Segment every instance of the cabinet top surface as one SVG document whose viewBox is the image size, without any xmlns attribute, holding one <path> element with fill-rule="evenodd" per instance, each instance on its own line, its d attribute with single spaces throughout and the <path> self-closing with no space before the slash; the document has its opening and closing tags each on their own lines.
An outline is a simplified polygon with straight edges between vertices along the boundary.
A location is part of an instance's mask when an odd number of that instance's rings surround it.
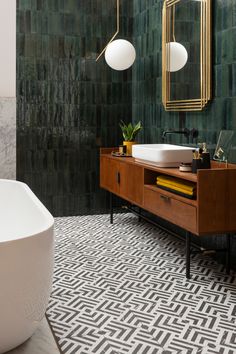
<svg viewBox="0 0 236 354">
<path fill-rule="evenodd" d="M 102 153 L 101 156 L 104 156 L 113 160 L 118 161 L 122 163 L 127 163 L 142 167 L 148 170 L 150 170 L 155 171 L 160 173 L 177 177 L 187 180 L 195 182 L 197 182 L 197 175 L 192 173 L 180 172 L 178 168 L 163 168 L 152 165 L 147 163 L 147 164 L 139 162 L 136 162 L 134 158 L 132 157 L 119 157 L 113 156 L 109 153 Z"/>
<path fill-rule="evenodd" d="M 142 167 L 148 170 L 156 171 L 156 172 L 176 177 L 190 181 L 195 182 L 199 181 L 198 180 L 198 174 L 196 174 L 189 172 L 183 172 L 179 171 L 179 168 L 165 168 L 156 166 L 146 163 L 138 162 L 132 157 L 119 157 L 113 156 L 111 155 L 111 151 L 117 151 L 117 148 L 113 149 L 109 148 L 102 148 L 101 151 L 101 156 L 103 156 L 113 160 L 118 161 L 122 163 L 126 163 L 131 164 Z M 198 172 L 202 173 L 202 171 L 224 170 L 227 170 L 226 165 L 226 164 L 213 161 L 211 161 L 211 169 L 209 170 L 199 170 Z M 236 164 L 228 164 L 228 169 L 236 169 Z"/>
</svg>

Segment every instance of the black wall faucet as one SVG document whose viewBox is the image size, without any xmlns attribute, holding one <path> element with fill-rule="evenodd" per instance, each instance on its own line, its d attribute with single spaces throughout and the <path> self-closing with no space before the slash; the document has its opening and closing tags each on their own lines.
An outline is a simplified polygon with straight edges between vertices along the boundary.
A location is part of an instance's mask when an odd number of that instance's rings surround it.
<svg viewBox="0 0 236 354">
<path fill-rule="evenodd" d="M 165 139 L 167 135 L 179 134 L 183 135 L 189 140 L 190 137 L 195 138 L 199 137 L 198 136 L 198 130 L 194 128 L 191 130 L 187 129 L 189 128 L 185 128 L 182 130 L 167 130 L 163 132 L 162 136 L 163 140 Z"/>
</svg>

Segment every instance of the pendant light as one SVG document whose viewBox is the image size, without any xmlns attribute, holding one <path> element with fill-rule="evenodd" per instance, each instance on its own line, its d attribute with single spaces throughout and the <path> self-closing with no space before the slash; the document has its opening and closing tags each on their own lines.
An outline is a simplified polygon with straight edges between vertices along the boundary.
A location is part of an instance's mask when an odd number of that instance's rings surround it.
<svg viewBox="0 0 236 354">
<path fill-rule="evenodd" d="M 186 49 L 183 45 L 179 43 L 174 41 L 175 42 L 169 42 L 167 45 L 167 50 L 169 54 L 169 62 L 167 68 L 169 72 L 175 72 L 180 70 L 186 65 L 188 58 L 188 53 Z"/>
<path fill-rule="evenodd" d="M 136 56 L 136 52 L 134 47 L 128 40 L 120 39 L 114 40 L 119 33 L 120 27 L 120 19 L 119 21 L 120 15 L 119 11 L 120 5 L 120 0 L 117 0 L 117 28 L 115 33 L 107 45 L 100 54 L 96 60 L 97 62 L 105 51 L 105 59 L 107 63 L 112 69 L 120 71 L 125 70 L 132 66 L 135 60 Z"/>
</svg>

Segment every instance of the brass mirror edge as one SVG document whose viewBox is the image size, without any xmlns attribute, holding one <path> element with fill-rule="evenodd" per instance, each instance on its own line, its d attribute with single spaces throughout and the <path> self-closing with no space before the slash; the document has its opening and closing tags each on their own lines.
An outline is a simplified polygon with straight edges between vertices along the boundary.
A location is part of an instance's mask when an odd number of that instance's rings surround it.
<svg viewBox="0 0 236 354">
<path fill-rule="evenodd" d="M 192 100 L 187 99 L 185 100 L 181 100 L 167 101 L 167 103 L 179 103 L 188 102 L 192 102 L 194 104 L 196 102 L 200 102 L 203 100 L 199 99 L 190 99 Z"/>
<path fill-rule="evenodd" d="M 165 0 L 166 4 L 167 7 L 171 7 L 181 1 L 182 0 Z"/>
<path fill-rule="evenodd" d="M 177 105 L 169 104 L 167 102 L 166 108 L 169 109 L 175 110 L 182 109 L 196 108 L 201 109 L 201 108 L 206 106 L 206 102 L 198 102 L 200 103 L 192 104 L 175 104 Z"/>
<path fill-rule="evenodd" d="M 168 43 L 173 40 L 174 35 L 171 30 L 171 19 L 175 10 L 175 5 L 181 2 L 183 0 L 164 0 L 162 18 L 162 99 L 164 107 L 166 111 L 202 111 L 211 99 L 212 95 L 212 74 L 211 69 L 212 65 L 212 50 L 211 46 L 212 30 L 211 7 L 212 3 L 211 0 L 201 0 L 201 23 L 200 40 L 201 44 L 200 57 L 200 79 L 201 97 L 196 99 L 180 100 L 171 101 L 170 96 L 171 92 L 170 73 L 168 69 L 170 65 L 168 51 Z"/>
<path fill-rule="evenodd" d="M 166 1 L 164 1 L 162 12 L 162 101 L 165 108 L 166 106 L 166 87 L 167 81 L 165 77 L 166 74 L 165 67 L 164 63 L 166 63 L 166 51 L 164 48 L 164 46 L 166 42 Z"/>
<path fill-rule="evenodd" d="M 172 101 L 168 100 L 166 101 L 166 105 L 171 106 L 177 106 L 182 105 L 189 106 L 194 105 L 192 106 L 199 105 L 205 105 L 207 104 L 209 100 L 207 99 L 194 99 L 190 100 L 186 99 L 187 100 L 176 100 Z"/>
<path fill-rule="evenodd" d="M 207 8 L 207 16 L 208 30 L 207 28 L 208 36 L 208 47 L 209 49 L 207 53 L 208 53 L 207 63 L 208 81 L 208 89 L 207 96 L 208 102 L 212 97 L 212 14 L 212 0 L 209 0 Z"/>
<path fill-rule="evenodd" d="M 181 108 L 176 109 L 168 108 L 168 106 L 165 110 L 169 112 L 187 112 L 191 111 L 192 112 L 197 112 L 202 111 L 202 107 L 196 108 L 187 108 L 179 109 Z"/>
</svg>

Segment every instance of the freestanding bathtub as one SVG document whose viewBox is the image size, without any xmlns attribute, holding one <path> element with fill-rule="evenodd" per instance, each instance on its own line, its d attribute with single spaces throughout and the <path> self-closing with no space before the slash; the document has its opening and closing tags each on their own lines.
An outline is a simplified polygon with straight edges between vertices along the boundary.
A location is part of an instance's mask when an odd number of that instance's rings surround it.
<svg viewBox="0 0 236 354">
<path fill-rule="evenodd" d="M 0 353 L 3 353 L 19 345 L 25 341 L 33 334 L 43 317 L 47 306 L 51 290 L 54 259 L 54 221 L 52 216 L 26 184 L 20 182 L 0 179 Z"/>
</svg>

